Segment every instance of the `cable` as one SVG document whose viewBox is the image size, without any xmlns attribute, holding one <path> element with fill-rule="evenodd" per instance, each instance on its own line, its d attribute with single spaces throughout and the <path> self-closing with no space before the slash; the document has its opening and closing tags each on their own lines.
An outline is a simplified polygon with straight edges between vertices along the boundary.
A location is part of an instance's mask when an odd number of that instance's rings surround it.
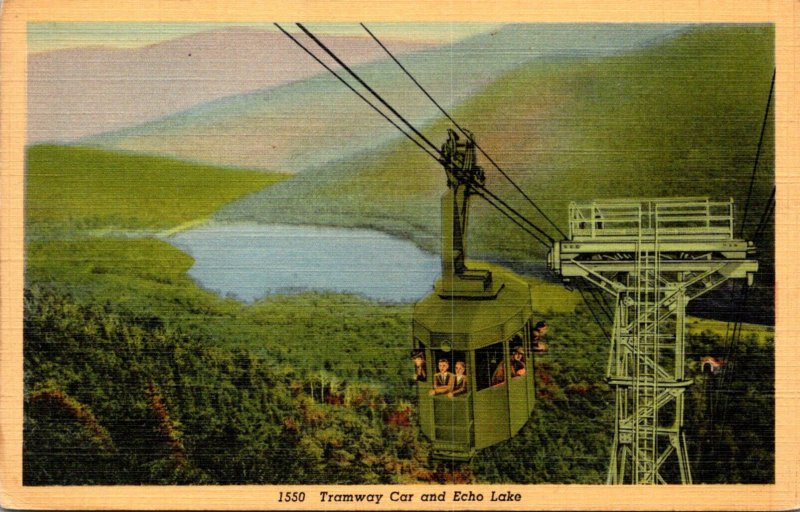
<svg viewBox="0 0 800 512">
<path fill-rule="evenodd" d="M 759 240 L 763 234 L 763 232 L 769 224 L 769 220 L 774 209 L 775 205 L 775 201 L 776 189 L 774 185 L 772 191 L 772 192 L 768 200 L 753 236 L 753 241 Z"/>
<path fill-rule="evenodd" d="M 523 224 L 518 221 L 492 201 L 490 198 L 484 195 L 479 191 L 475 189 L 474 193 L 483 199 L 519 227 L 525 231 L 547 248 L 551 248 L 548 244 L 533 232 L 526 228 Z"/>
<path fill-rule="evenodd" d="M 275 26 L 332 74 L 406 136 L 438 162 L 442 161 L 405 131 L 376 106 L 356 90 L 346 81 L 321 60 L 312 52 L 279 25 L 275 22 Z M 550 250 L 552 247 L 553 239 L 508 204 L 484 187 L 478 187 L 527 224 L 547 238 L 549 243 L 544 241 L 514 218 L 494 202 L 482 194 L 475 192 L 513 222 L 527 232 L 534 238 Z M 296 23 L 300 28 L 355 78 L 417 134 L 434 147 L 431 143 L 395 110 L 351 70 L 308 30 L 300 24 Z"/>
<path fill-rule="evenodd" d="M 300 42 L 277 23 L 273 24 L 296 44 L 346 86 L 357 95 L 385 119 L 435 160 L 439 162 L 439 158 L 410 135 L 406 132 L 382 111 L 364 96 L 356 90 L 346 81 Z"/>
<path fill-rule="evenodd" d="M 488 197 L 484 195 L 480 192 L 476 190 L 474 193 L 485 200 L 485 201 L 496 209 L 507 218 L 530 235 L 539 242 L 546 247 L 550 247 L 545 241 L 540 238 L 533 232 L 526 228 L 523 224 L 518 221 L 507 212 L 502 209 L 501 207 L 496 204 Z"/>
<path fill-rule="evenodd" d="M 745 224 L 747 219 L 750 202 L 754 186 L 755 178 L 758 165 L 766 127 L 774 90 L 776 74 L 776 69 L 774 68 L 768 100 L 763 121 L 754 164 L 751 176 L 747 199 L 745 205 L 742 223 L 740 229 L 740 239 L 744 232 Z"/>
<path fill-rule="evenodd" d="M 365 30 L 381 47 L 391 58 L 430 100 L 465 136 L 469 137 L 468 133 L 459 124 L 427 91 L 399 61 L 377 37 L 362 23 L 360 24 Z M 484 156 L 511 184 L 539 213 L 563 238 L 567 238 L 565 234 L 532 200 L 511 178 L 483 149 L 476 141 L 475 146 Z"/>
<path fill-rule="evenodd" d="M 523 191 L 499 165 L 475 142 L 476 147 L 484 156 L 512 185 L 539 213 L 561 236 L 563 238 L 567 238 L 566 235 L 538 205 Z"/>
<path fill-rule="evenodd" d="M 729 321 L 726 331 L 725 338 L 725 350 L 723 360 L 725 363 L 721 371 L 715 393 L 716 397 L 717 407 L 722 410 L 723 419 L 721 424 L 724 425 L 727 417 L 727 395 L 723 406 L 720 406 L 722 400 L 719 396 L 725 390 L 726 382 L 730 381 L 729 375 L 732 375 L 733 361 L 735 358 L 735 350 L 741 337 L 742 329 L 742 321 L 734 307 L 738 304 L 741 310 L 746 307 L 748 300 L 750 287 L 744 284 L 739 284 L 738 301 L 736 297 L 736 292 L 732 290 L 730 296 L 729 311 L 729 315 L 737 319 L 734 321 Z M 710 418 L 714 421 L 715 414 Z"/>
<path fill-rule="evenodd" d="M 774 69 L 767 103 L 763 120 L 752 173 L 739 236 L 743 236 L 747 218 L 762 147 L 775 85 L 776 69 Z M 722 373 L 722 383 L 730 382 L 729 374 L 732 374 L 732 365 L 729 369 L 735 357 L 735 351 L 740 340 L 742 332 L 742 320 L 737 316 L 737 320 L 734 324 L 726 352 L 726 365 Z M 769 222 L 770 217 L 775 205 L 776 187 L 773 186 L 770 196 L 766 203 L 753 235 L 754 240 L 760 239 Z M 739 304 L 742 308 L 746 307 L 749 295 L 749 286 L 742 286 L 740 293 Z M 723 407 L 723 427 L 727 418 L 727 393 L 725 403 Z M 731 310 L 735 303 L 732 293 Z"/>
<path fill-rule="evenodd" d="M 735 326 L 730 345 L 727 353 L 726 364 L 721 377 L 720 388 L 727 387 L 727 391 L 724 395 L 724 405 L 722 405 L 722 412 L 721 429 L 725 427 L 727 423 L 727 419 L 729 395 L 733 391 L 730 387 L 733 377 L 733 362 L 736 356 L 735 351 L 741 336 L 742 328 L 742 321 L 738 320 Z M 750 286 L 743 286 L 741 293 L 741 298 L 740 303 L 744 308 L 748 300 Z"/>
<path fill-rule="evenodd" d="M 745 205 L 744 212 L 739 234 L 740 238 L 743 237 L 754 187 L 755 179 L 758 166 L 774 90 L 776 75 L 776 70 L 774 67 L 771 84 L 763 120 L 753 168 L 751 175 L 747 199 Z M 725 363 L 717 390 L 718 395 L 723 388 L 725 383 L 730 384 L 729 374 L 732 374 L 732 363 L 742 330 L 742 320 L 737 316 L 737 320 L 734 324 L 726 352 Z M 773 208 L 776 190 L 774 186 L 754 233 L 754 239 L 761 236 L 768 222 L 770 212 Z M 727 421 L 728 393 L 725 393 L 722 409 L 722 416 L 721 429 L 725 426 Z M 741 290 L 739 303 L 742 308 L 746 306 L 749 294 L 749 286 L 744 286 Z M 731 295 L 731 310 L 735 302 L 732 293 Z M 717 404 L 721 403 L 721 399 L 717 399 Z M 730 331 L 730 322 L 728 329 Z"/>
<path fill-rule="evenodd" d="M 494 194 L 490 191 L 484 186 L 480 185 L 476 185 L 476 187 L 484 191 L 488 194 L 494 199 L 502 204 L 506 208 L 512 212 L 524 222 L 533 228 L 548 240 L 549 244 L 548 247 L 552 249 L 553 243 L 554 245 L 554 240 L 545 232 L 526 218 L 516 210 Z"/>
<path fill-rule="evenodd" d="M 441 154 L 439 148 L 428 139 L 412 125 L 398 112 L 390 105 L 373 89 L 365 82 L 337 56 L 312 33 L 300 23 L 295 24 L 305 33 L 322 49 L 353 77 L 407 126 L 419 137 L 429 145 L 437 153 Z"/>
<path fill-rule="evenodd" d="M 750 186 L 747 196 L 742 224 L 738 236 L 743 236 L 751 199 L 762 146 L 772 97 L 775 87 L 775 71 L 773 70 L 767 106 L 761 129 L 753 172 L 750 178 Z M 729 385 L 733 377 L 732 366 L 736 348 L 742 335 L 742 319 L 737 319 L 733 326 L 733 331 L 727 344 L 725 359 L 726 365 L 722 372 L 719 385 L 717 389 L 717 396 L 725 386 L 723 384 Z M 769 224 L 769 220 L 775 206 L 775 186 L 773 185 L 772 190 L 753 234 L 753 240 L 759 240 Z M 750 287 L 743 284 L 740 294 L 739 306 L 742 308 L 746 307 L 749 295 Z M 721 407 L 722 411 L 722 426 L 726 425 L 728 410 L 728 393 L 726 393 L 724 403 Z M 730 307 L 732 311 L 736 302 L 732 293 Z M 717 402 L 718 406 L 723 401 L 718 398 Z M 729 332 L 731 325 L 729 321 L 728 326 Z M 726 340 L 728 337 L 728 332 L 726 333 Z"/>
<path fill-rule="evenodd" d="M 608 342 L 611 342 L 611 338 L 603 326 L 591 305 L 587 299 L 582 288 L 578 286 L 578 290 L 585 304 L 589 310 L 595 322 Z"/>
<path fill-rule="evenodd" d="M 601 292 L 595 287 L 590 287 L 589 292 L 604 314 L 609 321 L 614 322 L 613 313 L 610 307 L 607 303 L 603 297 Z"/>
</svg>

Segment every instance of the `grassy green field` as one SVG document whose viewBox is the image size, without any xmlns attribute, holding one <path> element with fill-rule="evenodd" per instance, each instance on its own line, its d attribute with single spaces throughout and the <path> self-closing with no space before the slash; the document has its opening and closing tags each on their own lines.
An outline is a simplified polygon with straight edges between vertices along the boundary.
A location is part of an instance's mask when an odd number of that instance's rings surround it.
<svg viewBox="0 0 800 512">
<path fill-rule="evenodd" d="M 725 338 L 730 336 L 733 325 L 727 322 L 704 318 L 690 317 L 687 321 L 687 327 L 689 335 L 701 335 L 705 333 L 711 335 Z M 756 324 L 743 323 L 741 328 L 743 336 L 751 338 L 758 346 L 763 347 L 770 343 L 774 339 L 775 333 L 774 327 Z"/>
<path fill-rule="evenodd" d="M 62 238 L 70 234 L 103 233 L 118 231 L 144 231 L 151 232 L 172 228 L 188 222 L 206 218 L 224 204 L 286 179 L 287 175 L 199 165 L 166 158 L 144 156 L 79 147 L 46 145 L 28 148 L 26 167 L 26 227 L 29 236 Z"/>
</svg>

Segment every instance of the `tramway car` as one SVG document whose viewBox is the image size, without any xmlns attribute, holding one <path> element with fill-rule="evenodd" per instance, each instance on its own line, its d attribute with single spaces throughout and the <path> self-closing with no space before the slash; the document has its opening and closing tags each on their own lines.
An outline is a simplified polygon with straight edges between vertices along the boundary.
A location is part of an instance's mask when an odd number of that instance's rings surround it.
<svg viewBox="0 0 800 512">
<path fill-rule="evenodd" d="M 479 450 L 510 438 L 522 428 L 533 410 L 535 399 L 535 386 L 532 366 L 534 329 L 531 290 L 527 283 L 506 272 L 467 267 L 465 262 L 469 196 L 480 191 L 484 179 L 482 170 L 475 163 L 475 146 L 470 136 L 462 139 L 452 130 L 442 152 L 449 187 L 442 200 L 442 274 L 431 293 L 415 305 L 413 317 L 413 355 L 416 360 L 416 381 L 421 429 L 432 442 L 434 457 L 455 460 L 468 460 Z M 466 379 L 465 386 L 455 381 Z"/>
</svg>

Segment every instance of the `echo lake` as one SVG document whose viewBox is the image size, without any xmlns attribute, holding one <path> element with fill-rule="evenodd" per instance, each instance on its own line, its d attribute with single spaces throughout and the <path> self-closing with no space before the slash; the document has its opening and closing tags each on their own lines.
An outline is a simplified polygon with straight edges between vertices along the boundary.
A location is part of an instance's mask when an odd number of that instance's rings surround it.
<svg viewBox="0 0 800 512">
<path fill-rule="evenodd" d="M 440 272 L 440 257 L 421 250 L 411 242 L 372 230 L 285 225 L 232 224 L 206 226 L 178 233 L 166 240 L 196 259 L 188 274 L 203 287 L 221 295 L 252 303 L 270 294 L 306 291 L 328 291 L 357 294 L 382 302 L 413 302 L 427 295 Z"/>
</svg>

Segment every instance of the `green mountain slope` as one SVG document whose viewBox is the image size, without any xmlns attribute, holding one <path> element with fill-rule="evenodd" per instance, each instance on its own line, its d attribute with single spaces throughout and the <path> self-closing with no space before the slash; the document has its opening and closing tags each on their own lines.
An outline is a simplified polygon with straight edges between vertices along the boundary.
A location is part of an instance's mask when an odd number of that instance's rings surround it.
<svg viewBox="0 0 800 512">
<path fill-rule="evenodd" d="M 166 158 L 135 155 L 81 147 L 39 145 L 28 148 L 26 172 L 26 227 L 28 237 L 48 237 L 63 238 L 70 235 L 125 230 L 153 231 L 174 228 L 180 224 L 205 219 L 221 205 L 285 179 L 285 174 L 271 173 L 193 164 Z"/>
</svg>

